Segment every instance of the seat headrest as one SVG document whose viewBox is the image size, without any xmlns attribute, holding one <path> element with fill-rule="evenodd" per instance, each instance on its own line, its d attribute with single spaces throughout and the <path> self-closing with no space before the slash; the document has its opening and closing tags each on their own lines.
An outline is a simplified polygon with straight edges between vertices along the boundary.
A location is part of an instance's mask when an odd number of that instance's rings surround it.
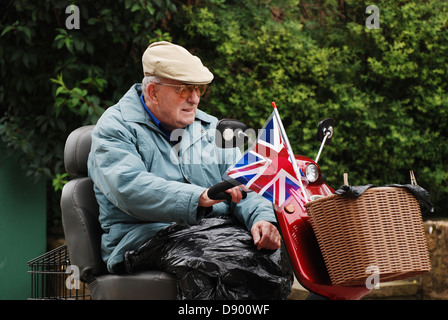
<svg viewBox="0 0 448 320">
<path fill-rule="evenodd" d="M 90 126 L 85 126 L 75 129 L 68 137 L 66 141 L 64 152 L 64 162 L 65 168 L 68 174 L 74 176 L 87 176 L 87 162 L 91 146 L 91 133 L 95 125 L 88 125 Z"/>
</svg>

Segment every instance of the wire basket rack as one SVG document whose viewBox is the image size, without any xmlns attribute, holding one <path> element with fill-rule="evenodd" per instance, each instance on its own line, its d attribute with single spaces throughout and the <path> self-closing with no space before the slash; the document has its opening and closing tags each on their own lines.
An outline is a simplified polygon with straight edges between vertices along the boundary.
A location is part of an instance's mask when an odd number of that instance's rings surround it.
<svg viewBox="0 0 448 320">
<path fill-rule="evenodd" d="M 71 265 L 70 261 L 69 252 L 65 244 L 27 262 L 30 269 L 27 273 L 31 274 L 31 292 L 29 300 L 83 300 L 90 299 L 90 294 L 86 284 L 79 280 L 79 271 L 76 266 Z"/>
</svg>

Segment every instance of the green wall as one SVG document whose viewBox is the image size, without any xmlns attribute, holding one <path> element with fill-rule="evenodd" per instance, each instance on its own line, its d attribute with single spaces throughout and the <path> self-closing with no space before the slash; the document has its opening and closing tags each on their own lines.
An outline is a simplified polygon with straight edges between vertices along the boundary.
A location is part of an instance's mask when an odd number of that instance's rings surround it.
<svg viewBox="0 0 448 320">
<path fill-rule="evenodd" d="M 46 248 L 46 184 L 43 178 L 36 183 L 24 175 L 15 157 L 5 158 L 5 148 L 0 144 L 0 300 L 17 300 L 30 298 L 31 278 L 27 262 L 32 259 L 44 253 Z"/>
</svg>

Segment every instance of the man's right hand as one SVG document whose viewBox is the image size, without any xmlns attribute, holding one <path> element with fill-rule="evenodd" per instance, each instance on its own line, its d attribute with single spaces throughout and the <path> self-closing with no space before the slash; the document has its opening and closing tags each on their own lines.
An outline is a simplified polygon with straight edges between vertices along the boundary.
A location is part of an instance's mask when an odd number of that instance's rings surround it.
<svg viewBox="0 0 448 320">
<path fill-rule="evenodd" d="M 223 200 L 213 200 L 208 197 L 208 190 L 210 189 L 206 189 L 201 195 L 199 199 L 199 206 L 206 207 L 214 206 L 212 205 L 225 201 Z M 232 202 L 239 203 L 243 198 L 242 192 L 241 191 L 240 186 L 236 186 L 225 191 L 225 192 L 230 194 L 232 198 Z M 241 188 L 246 189 L 245 186 L 241 186 Z"/>
</svg>

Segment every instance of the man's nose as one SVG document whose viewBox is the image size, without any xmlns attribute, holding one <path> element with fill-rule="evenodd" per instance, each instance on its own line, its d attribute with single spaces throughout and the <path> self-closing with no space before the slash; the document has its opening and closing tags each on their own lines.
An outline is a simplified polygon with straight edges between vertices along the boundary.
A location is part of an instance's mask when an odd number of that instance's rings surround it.
<svg viewBox="0 0 448 320">
<path fill-rule="evenodd" d="M 189 102 L 194 104 L 198 104 L 200 100 L 200 96 L 198 94 L 196 90 L 193 90 L 187 100 Z"/>
</svg>

